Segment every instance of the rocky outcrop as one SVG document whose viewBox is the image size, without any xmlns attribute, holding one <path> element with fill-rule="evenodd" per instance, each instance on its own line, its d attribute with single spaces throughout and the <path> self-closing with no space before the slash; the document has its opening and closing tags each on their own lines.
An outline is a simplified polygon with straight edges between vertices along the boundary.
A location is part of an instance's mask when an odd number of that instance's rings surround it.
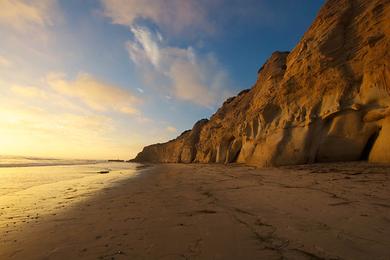
<svg viewBox="0 0 390 260">
<path fill-rule="evenodd" d="M 188 130 L 184 132 L 177 138 L 166 143 L 160 144 L 156 144 L 145 147 L 142 152 L 138 154 L 136 158 L 132 161 L 147 162 L 179 162 L 188 163 L 193 162 L 197 153 L 197 149 L 196 147 L 199 140 L 200 132 L 203 126 L 208 123 L 209 120 L 205 119 L 202 119 L 193 126 L 192 130 Z"/>
<path fill-rule="evenodd" d="M 166 143 L 148 146 L 136 156 L 135 161 L 163 162 L 177 162 L 226 163 L 237 162 L 265 166 L 337 161 L 368 160 L 372 162 L 390 162 L 390 0 L 329 0 L 320 11 L 315 21 L 292 52 L 274 52 L 259 71 L 257 82 L 250 90 L 243 91 L 235 97 L 228 99 L 216 113 L 208 120 L 202 120 L 195 124 L 193 129 L 184 133 L 176 139 Z"/>
</svg>

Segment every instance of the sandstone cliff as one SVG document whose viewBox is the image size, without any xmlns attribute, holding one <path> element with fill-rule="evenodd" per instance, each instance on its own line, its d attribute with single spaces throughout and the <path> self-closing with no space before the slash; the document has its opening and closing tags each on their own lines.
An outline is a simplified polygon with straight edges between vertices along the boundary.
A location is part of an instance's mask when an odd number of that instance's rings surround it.
<svg viewBox="0 0 390 260">
<path fill-rule="evenodd" d="M 275 52 L 259 71 L 256 84 L 249 90 L 243 91 L 235 97 L 228 99 L 218 111 L 208 120 L 202 120 L 196 123 L 192 130 L 186 131 L 176 139 L 166 143 L 153 145 L 144 148 L 134 160 L 154 162 L 213 162 L 222 163 L 239 162 L 264 166 L 336 161 L 367 160 L 374 162 L 390 162 L 390 0 L 329 0 L 320 11 L 315 21 L 292 52 Z"/>
</svg>

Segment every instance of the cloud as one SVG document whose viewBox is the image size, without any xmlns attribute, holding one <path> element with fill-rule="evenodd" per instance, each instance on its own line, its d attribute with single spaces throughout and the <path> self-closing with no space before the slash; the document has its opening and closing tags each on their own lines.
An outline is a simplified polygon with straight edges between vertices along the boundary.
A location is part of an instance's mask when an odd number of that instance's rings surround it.
<svg viewBox="0 0 390 260">
<path fill-rule="evenodd" d="M 200 55 L 192 47 L 182 48 L 166 46 L 163 39 L 159 33 L 154 33 L 147 28 L 138 26 L 131 29 L 135 38 L 131 41 L 127 42 L 127 48 L 130 58 L 141 70 L 147 83 L 157 85 L 162 89 L 166 88 L 168 92 L 168 96 L 172 95 L 181 100 L 188 101 L 204 107 L 212 107 L 217 104 L 231 94 L 228 90 L 231 84 L 228 75 L 212 54 Z"/>
<path fill-rule="evenodd" d="M 14 85 L 12 86 L 11 87 L 11 91 L 16 94 L 20 96 L 30 98 L 34 98 L 47 99 L 48 96 L 47 93 L 39 88 L 32 86 L 28 86 Z"/>
<path fill-rule="evenodd" d="M 55 15 L 56 17 L 55 10 L 57 9 L 57 5 L 56 0 L 0 0 L 0 25 L 20 31 L 26 31 L 30 30 L 35 27 L 43 27 L 48 25 L 52 25 Z"/>
<path fill-rule="evenodd" d="M 49 74 L 46 79 L 49 86 L 58 93 L 69 97 L 76 98 L 90 108 L 97 111 L 107 111 L 111 110 L 130 115 L 139 115 L 139 111 L 134 107 L 142 101 L 130 92 L 119 87 L 99 80 L 86 73 L 80 73 L 75 80 L 68 80 L 61 74 Z"/>
<path fill-rule="evenodd" d="M 11 66 L 12 64 L 12 62 L 3 56 L 0 55 L 0 67 L 5 67 L 7 68 Z"/>
<path fill-rule="evenodd" d="M 0 124 L 5 127 L 14 129 L 20 129 L 17 131 L 36 132 L 43 134 L 44 133 L 50 133 L 63 135 L 64 132 L 70 131 L 68 132 L 81 133 L 79 132 L 88 133 L 89 130 L 91 135 L 98 134 L 96 133 L 109 130 L 111 118 L 96 114 L 74 114 L 66 112 L 62 113 L 57 113 L 51 112 L 43 107 L 36 107 L 26 103 L 25 106 L 20 106 L 19 102 L 7 102 L 6 104 L 2 104 L 0 114 L 4 120 Z"/>
<path fill-rule="evenodd" d="M 189 38 L 199 41 L 206 36 L 215 33 L 218 25 L 219 29 L 228 27 L 233 17 L 234 23 L 253 12 L 253 4 L 259 7 L 258 1 L 252 0 L 244 4 L 238 0 L 230 0 L 228 6 L 224 0 L 199 0 L 195 1 L 189 0 L 163 0 L 159 1 L 149 0 L 101 0 L 104 16 L 111 18 L 112 23 L 128 27 L 133 37 L 125 44 L 130 58 L 137 67 L 144 80 L 144 85 L 153 87 L 168 97 L 174 97 L 183 101 L 189 101 L 197 105 L 213 109 L 227 97 L 232 95 L 229 89 L 233 86 L 228 74 L 212 53 L 203 53 L 198 51 L 191 45 L 185 45 Z M 181 47 L 171 44 L 176 36 L 180 36 Z M 222 14 L 213 10 L 223 10 Z"/>
<path fill-rule="evenodd" d="M 189 37 L 192 41 L 195 39 L 218 35 L 221 33 L 230 33 L 230 28 L 236 26 L 247 26 L 255 23 L 263 25 L 273 25 L 279 18 L 275 16 L 269 6 L 268 1 L 260 0 L 154 0 L 100 0 L 102 7 L 102 11 L 103 15 L 111 19 L 112 23 L 130 27 L 142 24 L 152 24 L 158 27 L 160 31 L 171 36 L 179 36 L 182 41 L 183 35 Z"/>
<path fill-rule="evenodd" d="M 130 28 L 136 40 L 132 42 L 130 40 L 127 44 L 127 48 L 131 59 L 137 64 L 140 64 L 145 62 L 149 62 L 155 66 L 159 66 L 160 61 L 161 57 L 160 53 L 161 53 L 158 43 L 162 41 L 162 36 L 158 33 L 154 35 L 152 32 L 145 28 L 139 27 Z"/>
<path fill-rule="evenodd" d="M 53 157 L 79 157 L 100 158 L 116 151 L 111 148 L 110 136 L 114 135 L 116 130 L 112 119 L 98 114 L 75 114 L 66 112 L 52 111 L 44 106 L 40 107 L 36 107 L 25 101 L 22 106 L 16 99 L 8 101 L 0 99 L 0 116 L 2 119 L 0 122 L 0 144 L 4 151 L 11 154 L 38 155 Z"/>
<path fill-rule="evenodd" d="M 187 30 L 197 28 L 203 28 L 203 31 L 212 31 L 212 27 L 207 18 L 207 11 L 201 1 L 175 0 L 145 0 L 141 1 L 137 0 L 101 0 L 104 15 L 112 19 L 112 23 L 129 26 L 133 26 L 139 19 L 145 19 L 153 22 L 160 27 L 161 30 L 171 32 L 176 34 L 184 32 Z"/>
<path fill-rule="evenodd" d="M 176 133 L 177 131 L 177 129 L 176 128 L 172 126 L 168 126 L 167 128 L 166 126 L 166 130 L 171 133 Z"/>
<path fill-rule="evenodd" d="M 133 157 L 144 146 L 149 143 L 164 140 L 158 133 L 151 133 L 154 129 L 164 129 L 162 126 L 158 128 L 154 127 L 156 122 L 138 113 L 137 109 L 131 106 L 124 106 L 122 102 L 132 100 L 131 94 L 117 87 L 99 81 L 88 75 L 88 79 L 105 85 L 104 90 L 97 95 L 93 87 L 88 87 L 92 101 L 96 102 L 96 96 L 102 95 L 108 96 L 113 93 L 119 93 L 125 97 L 119 101 L 115 94 L 105 100 L 108 101 L 116 101 L 118 105 L 95 109 L 87 105 L 83 105 L 86 101 L 83 94 L 65 94 L 55 89 L 56 80 L 65 82 L 66 88 L 77 88 L 81 84 L 90 82 L 79 79 L 88 74 L 81 74 L 73 80 L 66 80 L 63 74 L 50 74 L 40 84 L 24 85 L 20 82 L 5 82 L 0 77 L 0 88 L 2 92 L 0 96 L 0 145 L 4 151 L 10 154 L 14 154 L 57 157 L 86 158 L 102 158 L 120 157 L 124 159 Z M 48 85 L 49 77 L 51 81 L 52 85 Z M 106 111 L 110 113 L 101 113 Z"/>
</svg>

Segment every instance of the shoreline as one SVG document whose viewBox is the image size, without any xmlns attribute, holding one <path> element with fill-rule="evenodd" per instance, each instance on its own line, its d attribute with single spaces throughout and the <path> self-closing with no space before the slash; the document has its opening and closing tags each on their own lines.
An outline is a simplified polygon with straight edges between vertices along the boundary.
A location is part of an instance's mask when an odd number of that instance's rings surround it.
<svg viewBox="0 0 390 260">
<path fill-rule="evenodd" d="M 4 232 L 7 234 L 20 232 L 22 227 L 30 225 L 32 223 L 38 223 L 47 216 L 61 214 L 81 202 L 89 199 L 103 189 L 114 187 L 118 181 L 130 178 L 134 178 L 138 173 L 137 169 L 138 165 L 123 165 L 115 163 L 99 163 L 101 164 L 75 165 L 60 165 L 52 166 L 20 167 L 0 168 L 0 235 Z M 109 174 L 99 174 L 99 170 L 108 168 L 112 169 Z"/>
<path fill-rule="evenodd" d="M 89 165 L 93 165 L 101 163 L 105 163 L 103 162 L 92 162 L 90 163 L 66 163 L 60 164 L 62 163 L 50 164 L 4 164 L 0 165 L 0 169 L 3 168 L 18 168 L 35 167 L 46 167 L 65 166 L 78 166 Z"/>
<path fill-rule="evenodd" d="M 19 259 L 26 257 L 30 259 L 64 259 L 68 258 L 105 259 L 178 259 L 182 258 L 199 259 L 279 259 L 283 257 L 290 259 L 365 259 L 369 258 L 384 259 L 390 254 L 390 166 L 361 163 L 335 163 L 331 164 L 304 165 L 261 169 L 239 165 L 177 164 L 157 164 L 147 168 L 135 178 L 120 180 L 113 186 L 95 191 L 93 195 L 56 215 L 48 215 L 28 224 L 24 224 L 20 231 L 4 235 L 0 242 L 0 258 Z"/>
</svg>

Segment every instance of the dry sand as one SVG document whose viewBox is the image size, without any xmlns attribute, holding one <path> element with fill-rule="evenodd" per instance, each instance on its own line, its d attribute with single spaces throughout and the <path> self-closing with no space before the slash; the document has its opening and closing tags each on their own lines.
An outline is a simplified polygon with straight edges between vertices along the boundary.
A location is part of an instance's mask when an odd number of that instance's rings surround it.
<svg viewBox="0 0 390 260">
<path fill-rule="evenodd" d="M 338 163 L 263 169 L 240 166 L 167 164 L 152 166 L 135 178 L 111 178 L 116 186 L 109 185 L 58 212 L 54 208 L 50 213 L 16 227 L 9 225 L 0 229 L 0 259 L 195 259 L 390 259 L 390 166 L 372 165 L 364 163 Z M 33 203 L 23 203 L 25 199 L 41 203 L 36 196 L 42 191 L 21 193 L 15 196 L 15 203 L 5 210 L 8 217 L 21 218 L 23 204 L 27 213 Z M 82 178 L 72 179 L 73 185 L 86 185 Z M 70 194 L 64 194 L 61 200 L 65 202 Z M 4 212 L 4 201 L 0 209 Z"/>
</svg>

